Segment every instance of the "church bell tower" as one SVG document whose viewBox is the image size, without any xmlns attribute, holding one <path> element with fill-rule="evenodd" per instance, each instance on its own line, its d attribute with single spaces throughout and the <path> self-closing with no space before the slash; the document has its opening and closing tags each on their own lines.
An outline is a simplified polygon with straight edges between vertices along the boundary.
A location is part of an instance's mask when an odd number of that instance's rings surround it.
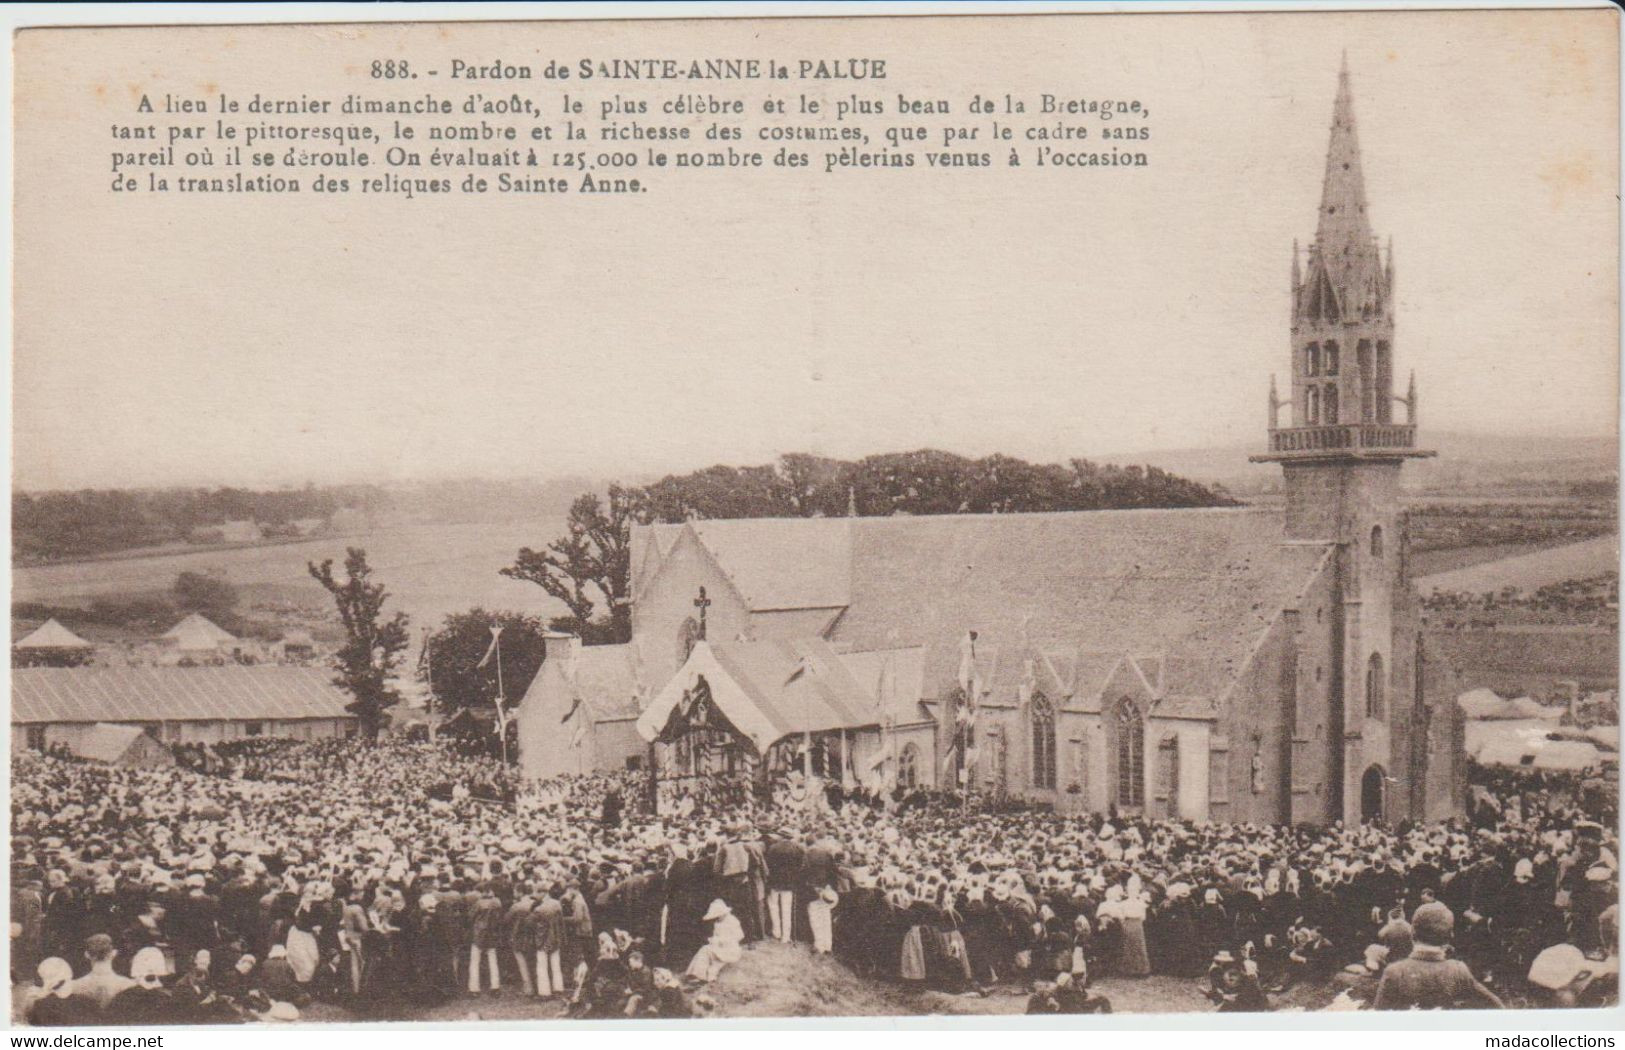
<svg viewBox="0 0 1625 1050">
<path fill-rule="evenodd" d="M 1352 820 L 1388 817 L 1397 807 L 1388 804 L 1395 767 L 1393 721 L 1396 667 L 1411 664 L 1406 639 L 1400 632 L 1405 603 L 1412 600 L 1404 575 L 1399 479 L 1404 460 L 1434 455 L 1416 447 L 1417 405 L 1414 375 L 1404 396 L 1394 396 L 1394 273 L 1392 245 L 1384 254 L 1370 226 L 1346 57 L 1339 75 L 1315 237 L 1304 257 L 1293 244 L 1288 366 L 1290 397 L 1283 403 L 1272 376 L 1269 398 L 1268 451 L 1252 460 L 1281 463 L 1284 475 L 1286 540 L 1336 545 L 1336 592 L 1330 625 L 1335 666 L 1329 715 L 1333 738 L 1325 742 L 1331 782 L 1322 817 Z M 1404 406 L 1404 421 L 1395 420 L 1395 403 Z"/>
</svg>

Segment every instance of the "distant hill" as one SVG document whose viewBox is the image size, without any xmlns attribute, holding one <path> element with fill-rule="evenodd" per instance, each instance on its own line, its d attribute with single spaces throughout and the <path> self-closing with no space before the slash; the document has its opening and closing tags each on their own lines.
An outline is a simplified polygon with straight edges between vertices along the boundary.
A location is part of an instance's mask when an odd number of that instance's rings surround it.
<svg viewBox="0 0 1625 1050">
<path fill-rule="evenodd" d="M 1442 492 L 1510 490 L 1559 493 L 1572 483 L 1613 479 L 1618 477 L 1618 443 L 1613 436 L 1555 437 L 1422 431 L 1422 441 L 1440 454 L 1434 459 L 1413 461 L 1406 468 L 1406 486 L 1414 490 Z M 1281 473 L 1275 464 L 1249 464 L 1247 455 L 1263 450 L 1260 443 L 1200 449 L 1161 450 L 1101 456 L 1101 462 L 1123 465 L 1144 464 L 1205 484 L 1218 484 L 1237 494 L 1278 491 Z"/>
</svg>

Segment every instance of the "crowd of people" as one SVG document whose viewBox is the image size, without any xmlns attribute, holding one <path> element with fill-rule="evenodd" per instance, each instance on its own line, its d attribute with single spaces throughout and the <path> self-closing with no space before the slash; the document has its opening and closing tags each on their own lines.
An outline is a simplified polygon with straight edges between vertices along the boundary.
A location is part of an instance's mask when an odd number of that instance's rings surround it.
<svg viewBox="0 0 1625 1050">
<path fill-rule="evenodd" d="M 255 753 L 255 779 L 239 767 L 124 769 L 29 753 L 13 758 L 12 980 L 32 985 L 23 1007 L 33 1024 L 278 1020 L 328 1001 L 364 1017 L 410 1017 L 430 1004 L 493 995 L 548 1000 L 576 1017 L 686 1017 L 704 1000 L 696 991 L 747 960 L 746 946 L 767 938 L 800 942 L 866 977 L 967 996 L 1019 987 L 1036 1013 L 1110 1010 L 1094 983 L 1160 974 L 1208 982 L 1221 1009 L 1261 1009 L 1291 984 L 1349 974 L 1367 981 L 1366 1005 L 1590 1002 L 1618 994 L 1602 973 L 1617 972 L 1617 837 L 1576 809 L 1549 805 L 1487 827 L 1462 822 L 1409 826 L 1247 826 L 987 808 L 925 793 L 689 791 L 657 816 L 647 812 L 644 774 L 591 775 L 523 785 L 503 764 L 424 742 L 307 742 Z M 1539 968 L 1559 945 L 1582 960 L 1566 983 Z"/>
</svg>

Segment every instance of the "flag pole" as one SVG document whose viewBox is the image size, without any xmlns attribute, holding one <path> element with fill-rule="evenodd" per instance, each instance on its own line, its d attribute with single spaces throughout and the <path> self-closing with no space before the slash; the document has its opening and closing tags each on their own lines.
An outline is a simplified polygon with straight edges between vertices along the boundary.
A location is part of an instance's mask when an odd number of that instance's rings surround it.
<svg viewBox="0 0 1625 1050">
<path fill-rule="evenodd" d="M 423 629 L 423 654 L 424 668 L 428 689 L 428 698 L 427 703 L 429 718 L 428 734 L 431 744 L 438 741 L 438 716 L 440 712 L 440 703 L 434 689 L 432 670 L 432 660 L 431 635 L 426 624 Z"/>
<path fill-rule="evenodd" d="M 498 689 L 497 702 L 502 761 L 505 768 L 508 763 L 507 719 L 505 708 L 505 689 L 503 679 L 501 645 L 500 647 L 501 629 L 499 625 L 495 630 L 495 653 Z"/>
</svg>

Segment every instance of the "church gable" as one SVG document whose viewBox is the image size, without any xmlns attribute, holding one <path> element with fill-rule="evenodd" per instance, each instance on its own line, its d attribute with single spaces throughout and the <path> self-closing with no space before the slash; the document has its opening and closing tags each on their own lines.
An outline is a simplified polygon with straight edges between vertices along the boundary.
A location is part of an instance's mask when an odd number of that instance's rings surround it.
<svg viewBox="0 0 1625 1050">
<path fill-rule="evenodd" d="M 1097 710 L 1109 707 L 1126 699 L 1132 701 L 1142 712 L 1149 712 L 1158 697 L 1148 680 L 1132 657 L 1125 656 L 1118 664 L 1100 694 Z"/>
<path fill-rule="evenodd" d="M 1101 707 L 1101 698 L 1110 679 L 1123 659 L 1122 654 L 1090 652 L 1079 652 L 1074 663 L 1073 689 L 1068 709 L 1098 713 Z"/>
<path fill-rule="evenodd" d="M 640 596 L 649 583 L 657 576 L 672 548 L 685 530 L 685 526 L 680 524 L 632 525 L 630 543 L 630 561 L 632 577 L 630 584 L 630 592 L 634 599 Z"/>
<path fill-rule="evenodd" d="M 644 672 L 655 689 L 680 668 L 694 642 L 701 637 L 701 612 L 704 616 L 704 636 L 714 640 L 733 640 L 751 634 L 750 612 L 742 597 L 708 550 L 685 525 L 652 578 L 647 581 L 633 608 L 633 630 Z"/>
<path fill-rule="evenodd" d="M 1049 695 L 1059 698 L 1071 698 L 1074 694 L 1079 655 L 1075 650 L 1053 649 L 1038 653 L 1034 679 L 1035 688 L 1043 688 Z"/>
</svg>

